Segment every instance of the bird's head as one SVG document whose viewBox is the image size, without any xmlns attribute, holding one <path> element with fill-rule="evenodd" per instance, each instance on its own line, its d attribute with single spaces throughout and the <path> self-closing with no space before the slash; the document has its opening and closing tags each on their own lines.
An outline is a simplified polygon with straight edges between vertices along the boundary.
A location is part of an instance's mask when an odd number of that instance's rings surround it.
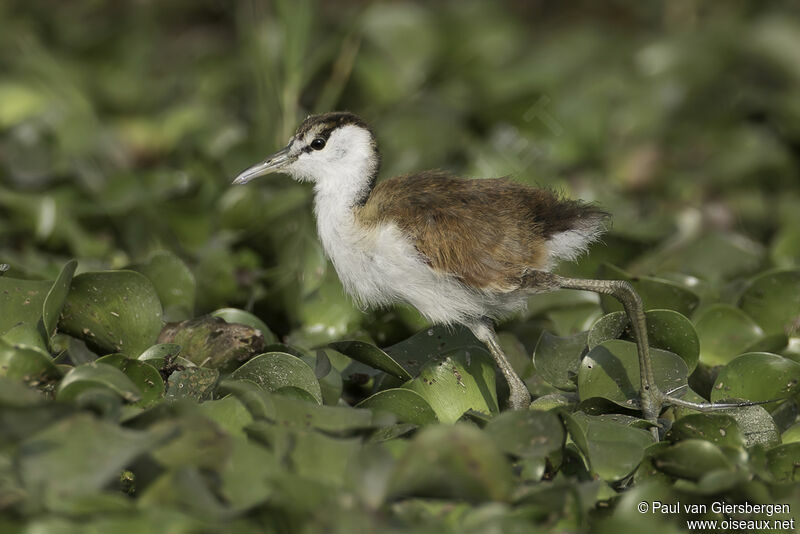
<svg viewBox="0 0 800 534">
<path fill-rule="evenodd" d="M 309 116 L 299 127 L 288 143 L 286 147 L 239 174 L 232 184 L 245 184 L 257 177 L 274 173 L 286 173 L 300 181 L 310 181 L 326 187 L 344 187 L 361 186 L 360 181 L 365 186 L 372 185 L 377 175 L 380 161 L 374 134 L 367 124 L 359 117 L 349 112 L 332 112 Z"/>
</svg>

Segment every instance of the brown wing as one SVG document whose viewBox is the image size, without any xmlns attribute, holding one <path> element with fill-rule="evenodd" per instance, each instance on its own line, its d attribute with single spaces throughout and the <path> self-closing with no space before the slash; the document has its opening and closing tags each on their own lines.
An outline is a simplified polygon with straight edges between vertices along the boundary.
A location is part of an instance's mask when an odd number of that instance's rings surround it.
<svg viewBox="0 0 800 534">
<path fill-rule="evenodd" d="M 561 200 L 549 191 L 529 187 L 504 179 L 462 179 L 441 171 L 396 177 L 379 183 L 372 192 L 367 202 L 360 210 L 359 219 L 368 225 L 392 221 L 413 240 L 417 248 L 434 269 L 455 275 L 464 283 L 475 288 L 499 291 L 510 291 L 519 287 L 522 275 L 528 270 L 542 268 L 549 262 L 545 242 L 553 233 L 569 229 L 570 210 L 592 210 L 580 202 Z"/>
</svg>

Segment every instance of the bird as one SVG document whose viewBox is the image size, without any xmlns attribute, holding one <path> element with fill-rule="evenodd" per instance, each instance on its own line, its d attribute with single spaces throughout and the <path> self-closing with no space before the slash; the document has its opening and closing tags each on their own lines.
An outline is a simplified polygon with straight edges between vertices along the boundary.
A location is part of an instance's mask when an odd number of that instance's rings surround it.
<svg viewBox="0 0 800 534">
<path fill-rule="evenodd" d="M 399 302 L 410 304 L 434 324 L 465 326 L 486 346 L 509 386 L 508 404 L 511 409 L 529 409 L 531 398 L 528 390 L 511 365 L 498 340 L 494 323 L 523 309 L 530 295 L 562 289 L 584 290 L 614 296 L 624 307 L 636 341 L 640 371 L 640 407 L 645 419 L 656 425 L 662 405 L 671 403 L 705 411 L 724 405 L 689 402 L 660 391 L 655 383 L 650 355 L 642 300 L 628 281 L 569 278 L 552 272 L 558 262 L 578 259 L 608 228 L 609 214 L 591 203 L 564 198 L 548 189 L 536 188 L 505 178 L 464 178 L 442 170 L 406 174 L 378 181 L 381 158 L 375 133 L 361 117 L 345 110 L 307 116 L 284 148 L 239 174 L 232 183 L 241 186 L 262 175 L 288 173 L 294 180 L 313 183 L 313 206 L 320 241 L 348 294 L 365 307 L 380 307 Z"/>
</svg>

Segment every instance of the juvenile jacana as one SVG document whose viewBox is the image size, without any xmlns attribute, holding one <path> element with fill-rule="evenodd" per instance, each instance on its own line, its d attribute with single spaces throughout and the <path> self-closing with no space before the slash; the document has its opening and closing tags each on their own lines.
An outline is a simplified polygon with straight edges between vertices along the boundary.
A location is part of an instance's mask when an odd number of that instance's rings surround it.
<svg viewBox="0 0 800 534">
<path fill-rule="evenodd" d="M 377 183 L 380 157 L 374 133 L 363 120 L 350 112 L 333 112 L 308 117 L 298 128 L 286 147 L 254 166 L 242 172 L 232 183 L 245 184 L 259 176 L 279 172 L 314 184 L 314 206 L 319 237 L 347 292 L 366 306 L 380 306 L 399 301 L 411 304 L 433 323 L 466 325 L 488 348 L 510 387 L 509 405 L 515 410 L 529 407 L 530 394 L 511 366 L 498 341 L 492 322 L 522 309 L 531 294 L 566 288 L 610 294 L 623 304 L 637 342 L 641 379 L 641 408 L 646 419 L 655 423 L 663 403 L 673 403 L 700 409 L 719 406 L 692 403 L 663 394 L 655 385 L 649 351 L 642 301 L 627 281 L 571 279 L 548 272 L 558 260 L 575 260 L 604 230 L 608 215 L 596 207 L 580 201 L 559 198 L 550 191 L 529 187 L 503 178 L 485 179 L 464 179 L 439 170 L 399 176 Z"/>
</svg>

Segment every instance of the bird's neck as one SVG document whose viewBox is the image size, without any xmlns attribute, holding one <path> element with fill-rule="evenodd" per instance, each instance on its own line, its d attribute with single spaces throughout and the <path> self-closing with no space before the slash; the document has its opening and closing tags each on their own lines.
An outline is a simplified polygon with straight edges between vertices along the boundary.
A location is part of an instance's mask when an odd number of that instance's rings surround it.
<svg viewBox="0 0 800 534">
<path fill-rule="evenodd" d="M 336 250 L 343 246 L 347 247 L 356 238 L 357 232 L 354 210 L 366 202 L 374 186 L 377 173 L 377 165 L 365 159 L 363 165 L 329 166 L 327 176 L 316 181 L 314 189 L 314 208 L 319 235 L 326 253 L 335 260 Z"/>
<path fill-rule="evenodd" d="M 375 184 L 379 167 L 379 157 L 370 146 L 363 148 L 363 153 L 349 153 L 347 157 L 327 164 L 315 180 L 314 191 L 315 210 L 319 216 L 321 210 L 329 214 L 337 213 L 344 214 L 352 214 L 352 209 L 365 204 Z"/>
</svg>

